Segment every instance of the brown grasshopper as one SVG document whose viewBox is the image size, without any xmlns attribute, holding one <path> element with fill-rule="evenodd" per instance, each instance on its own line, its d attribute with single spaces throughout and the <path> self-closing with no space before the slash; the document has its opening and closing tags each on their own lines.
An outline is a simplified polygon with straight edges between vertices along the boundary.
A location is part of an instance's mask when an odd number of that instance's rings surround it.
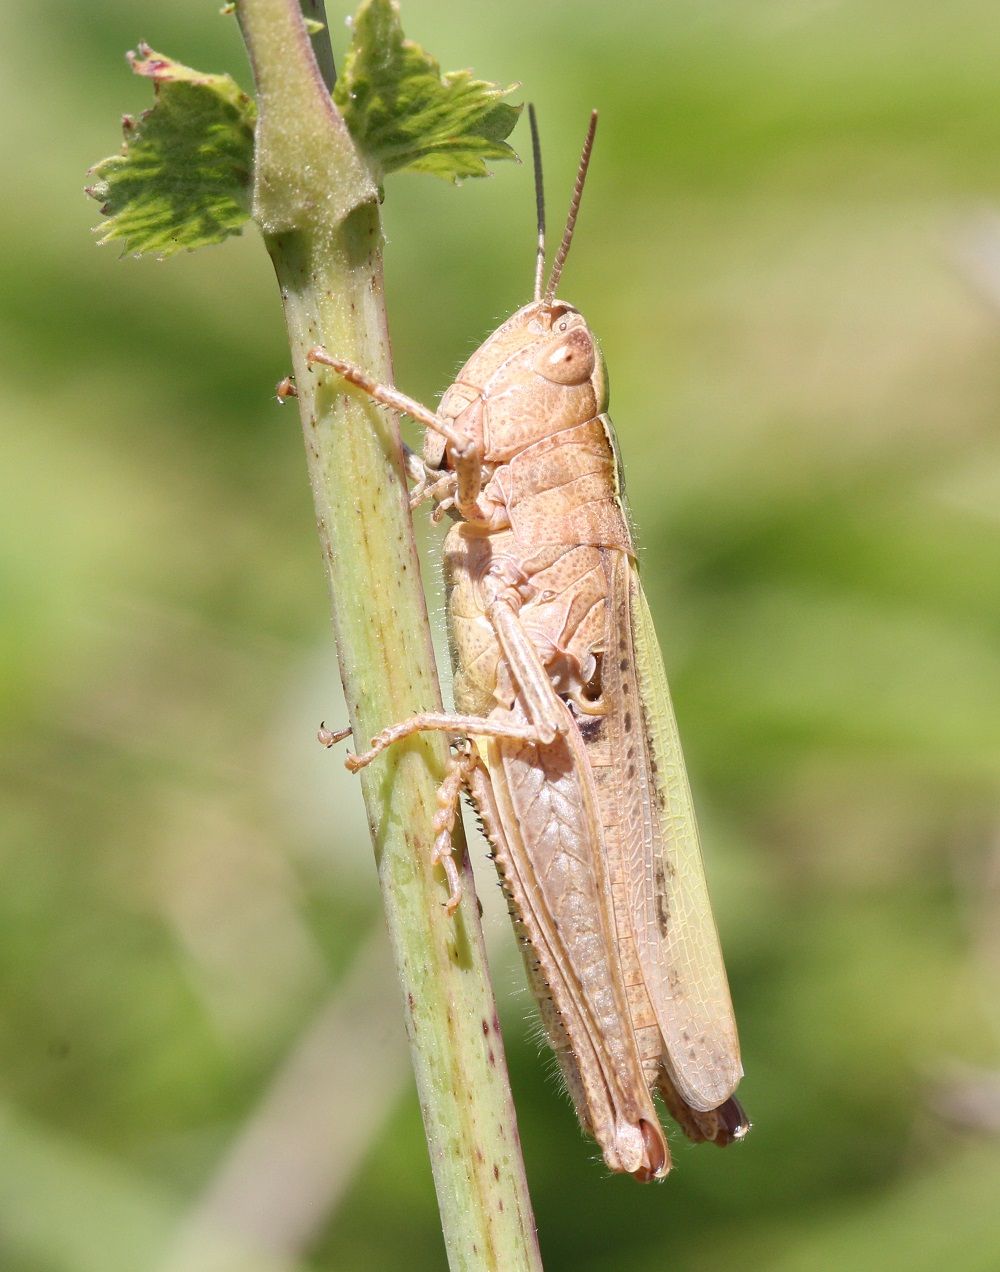
<svg viewBox="0 0 1000 1272">
<path fill-rule="evenodd" d="M 492 846 L 549 1039 L 561 1063 L 580 1121 L 599 1144 L 608 1167 L 646 1180 L 664 1177 L 670 1167 L 669 1149 L 650 1093 L 656 1091 L 688 1137 L 723 1145 L 743 1137 L 750 1126 L 733 1094 L 743 1072 L 728 985 L 708 895 L 691 797 L 659 648 L 637 572 L 636 554 L 623 501 L 618 448 L 607 409 L 605 365 L 584 316 L 554 295 L 571 241 L 596 129 L 596 111 L 591 117 L 563 239 L 544 287 L 544 213 L 537 128 L 531 111 L 539 229 L 534 298 L 488 337 L 432 411 L 319 347 L 308 355 L 388 407 L 404 412 L 427 428 L 423 463 L 411 456 L 410 469 L 419 479 L 414 501 L 429 495 L 455 518 L 444 548 L 456 713 L 426 713 L 388 727 L 347 764 L 356 772 L 387 747 L 421 730 L 441 730 L 461 740 L 439 792 L 435 853 L 448 875 L 451 910 L 460 897 L 459 877 L 451 855 L 451 835 L 463 787 L 469 791 Z M 345 735 L 320 730 L 327 745 Z"/>
</svg>

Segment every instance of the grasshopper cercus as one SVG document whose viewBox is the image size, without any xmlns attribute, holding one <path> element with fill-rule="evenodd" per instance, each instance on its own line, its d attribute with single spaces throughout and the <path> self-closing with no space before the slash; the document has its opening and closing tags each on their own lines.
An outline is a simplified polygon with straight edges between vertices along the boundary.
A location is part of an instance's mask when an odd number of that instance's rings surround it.
<svg viewBox="0 0 1000 1272">
<path fill-rule="evenodd" d="M 544 286 L 544 214 L 537 128 L 531 111 L 539 229 L 534 298 L 499 327 L 468 360 L 434 412 L 318 347 L 309 356 L 388 406 L 404 412 L 427 427 L 423 461 L 409 457 L 418 499 L 428 494 L 456 520 L 444 544 L 450 635 L 455 673 L 455 713 L 427 713 L 390 726 L 347 764 L 355 771 L 391 744 L 420 730 L 442 730 L 462 740 L 440 790 L 435 856 L 447 870 L 453 909 L 459 898 L 458 874 L 449 854 L 461 789 L 468 788 L 493 848 L 550 1043 L 557 1054 L 582 1125 L 598 1142 L 608 1167 L 647 1181 L 667 1174 L 671 1155 L 650 1093 L 658 1089 L 670 1114 L 690 1138 L 723 1145 L 744 1137 L 750 1125 L 733 1094 L 742 1074 L 733 1010 L 706 884 L 691 797 L 663 666 L 642 588 L 622 493 L 618 448 L 608 414 L 606 368 L 584 317 L 555 293 L 572 237 L 597 122 L 592 115 L 563 239 Z M 326 744 L 346 735 L 320 730 Z"/>
</svg>

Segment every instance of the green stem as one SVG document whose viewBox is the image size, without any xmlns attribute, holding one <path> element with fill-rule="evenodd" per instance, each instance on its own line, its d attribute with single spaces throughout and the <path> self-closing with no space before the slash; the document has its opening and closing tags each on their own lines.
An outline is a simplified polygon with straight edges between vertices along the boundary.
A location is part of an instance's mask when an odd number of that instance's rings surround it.
<svg viewBox="0 0 1000 1272">
<path fill-rule="evenodd" d="M 310 36 L 314 57 L 324 85 L 332 93 L 336 78 L 336 73 L 334 59 L 325 9 L 324 0 L 299 0 L 300 9 L 304 18 L 319 24 L 319 28 Z"/>
<path fill-rule="evenodd" d="M 323 83 L 295 0 L 239 0 L 238 16 L 254 70 L 260 111 L 255 156 L 254 212 L 277 272 L 291 349 L 318 525 L 327 570 L 341 673 L 354 737 L 364 741 L 384 726 L 441 705 L 410 517 L 397 420 L 331 373 L 306 365 L 306 352 L 319 343 L 391 383 L 391 363 L 382 285 L 382 236 L 375 185 Z M 454 1269 L 535 1269 L 541 1266 L 470 869 L 461 837 L 455 843 L 464 865 L 465 898 L 453 920 L 445 916 L 442 874 L 430 865 L 437 789 L 447 765 L 447 744 L 436 735 L 420 735 L 391 749 L 363 773 L 362 781 L 387 921 L 405 1002 L 406 1022 L 450 1265 Z"/>
</svg>

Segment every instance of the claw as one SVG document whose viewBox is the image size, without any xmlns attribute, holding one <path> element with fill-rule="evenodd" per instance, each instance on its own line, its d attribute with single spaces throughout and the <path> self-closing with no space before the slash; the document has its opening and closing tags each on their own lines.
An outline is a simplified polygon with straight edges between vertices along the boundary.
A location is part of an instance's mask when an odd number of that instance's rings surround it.
<svg viewBox="0 0 1000 1272">
<path fill-rule="evenodd" d="M 317 733 L 317 741 L 327 749 L 344 740 L 352 734 L 352 728 L 349 726 L 340 730 L 332 730 L 327 728 L 324 720 L 321 724 Z"/>
</svg>

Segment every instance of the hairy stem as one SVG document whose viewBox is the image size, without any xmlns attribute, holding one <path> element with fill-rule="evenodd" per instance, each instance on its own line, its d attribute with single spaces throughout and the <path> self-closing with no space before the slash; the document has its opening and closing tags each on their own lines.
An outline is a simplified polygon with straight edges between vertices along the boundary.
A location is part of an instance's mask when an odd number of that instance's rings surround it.
<svg viewBox="0 0 1000 1272">
<path fill-rule="evenodd" d="M 407 500 L 397 420 L 326 368 L 307 366 L 307 350 L 320 343 L 391 383 L 391 363 L 382 286 L 382 237 L 375 184 L 333 105 L 309 42 L 296 0 L 239 0 L 237 11 L 255 74 L 259 106 L 253 206 L 279 281 L 295 374 L 317 520 L 329 580 L 334 628 L 351 725 L 359 745 L 386 725 L 441 705 Z M 397 970 L 402 984 L 408 1032 L 450 1265 L 454 1269 L 533 1269 L 540 1261 L 470 870 L 464 865 L 465 898 L 453 920 L 445 916 L 442 874 L 430 866 L 437 789 L 448 757 L 442 737 L 419 736 L 391 749 L 364 772 L 362 784 Z"/>
</svg>

